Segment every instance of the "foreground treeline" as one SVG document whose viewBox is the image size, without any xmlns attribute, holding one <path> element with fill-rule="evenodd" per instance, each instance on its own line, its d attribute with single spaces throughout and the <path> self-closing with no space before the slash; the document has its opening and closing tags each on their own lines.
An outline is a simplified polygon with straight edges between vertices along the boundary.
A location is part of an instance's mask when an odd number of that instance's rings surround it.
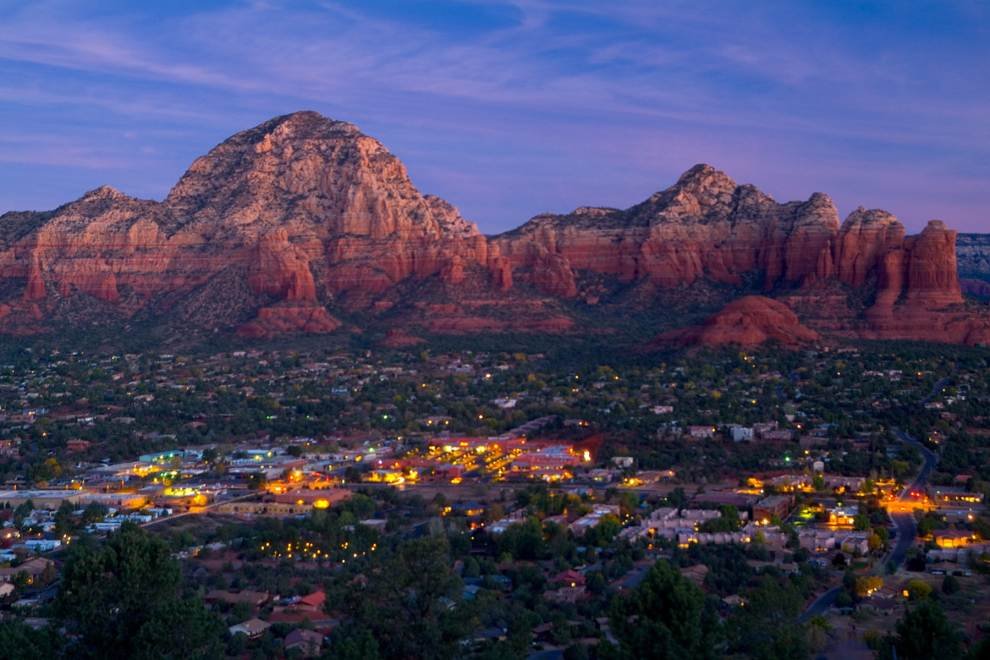
<svg viewBox="0 0 990 660">
<path fill-rule="evenodd" d="M 510 593 L 482 590 L 475 599 L 464 599 L 462 577 L 454 568 L 462 551 L 456 538 L 438 534 L 398 540 L 346 570 L 331 570 L 327 577 L 328 609 L 341 619 L 323 651 L 323 657 L 340 659 L 411 658 L 521 658 L 529 655 L 534 628 L 549 623 L 566 658 L 714 658 L 726 656 L 779 659 L 807 657 L 820 649 L 829 625 L 819 617 L 804 625 L 797 622 L 805 601 L 784 575 L 760 575 L 744 591 L 746 604 L 726 612 L 718 598 L 701 590 L 668 561 L 658 561 L 635 588 L 616 593 L 605 590 L 586 606 L 603 624 L 593 645 L 569 631 L 570 606 L 550 607 L 540 599 L 537 585 L 527 583 L 525 563 L 517 568 L 519 575 Z M 172 658 L 190 660 L 225 657 L 288 657 L 275 642 L 245 650 L 242 639 L 230 637 L 220 616 L 205 607 L 195 584 L 183 581 L 179 564 L 163 540 L 130 525 L 101 543 L 84 542 L 73 548 L 66 561 L 58 595 L 52 603 L 50 625 L 39 630 L 17 621 L 0 622 L 0 657 L 12 660 L 50 658 Z M 926 594 L 910 606 L 892 636 L 871 641 L 879 657 L 906 658 L 965 657 L 964 638 L 942 611 L 936 594 Z M 495 627 L 505 633 L 489 640 L 478 636 L 476 631 Z M 968 650 L 972 658 L 986 657 L 987 649 L 981 644 Z M 468 562 L 468 573 L 478 568 Z"/>
</svg>

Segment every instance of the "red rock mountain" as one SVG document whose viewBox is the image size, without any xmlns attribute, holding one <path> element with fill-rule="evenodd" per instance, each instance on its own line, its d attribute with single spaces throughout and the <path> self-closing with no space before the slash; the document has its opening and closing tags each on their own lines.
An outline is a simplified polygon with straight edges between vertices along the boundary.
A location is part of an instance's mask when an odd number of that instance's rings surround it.
<svg viewBox="0 0 990 660">
<path fill-rule="evenodd" d="M 732 301 L 717 313 L 706 320 L 702 325 L 674 330 L 664 333 L 655 340 L 655 345 L 661 347 L 666 345 L 683 346 L 720 346 L 730 344 L 751 347 L 771 341 L 787 347 L 796 347 L 814 343 L 822 339 L 818 333 L 802 325 L 796 314 L 784 303 L 761 296 L 751 295 Z"/>
<path fill-rule="evenodd" d="M 887 212 L 856 210 L 841 225 L 833 201 L 818 192 L 805 202 L 780 203 L 704 164 L 690 169 L 673 186 L 626 210 L 582 207 L 567 215 L 539 215 L 512 232 L 486 238 L 449 203 L 416 190 L 400 160 L 352 125 L 304 111 L 273 119 L 230 138 L 193 163 L 163 202 L 134 199 L 105 186 L 51 212 L 0 215 L 0 333 L 30 334 L 88 325 L 137 328 L 142 321 L 183 331 L 234 331 L 246 337 L 375 329 L 395 337 L 431 333 L 510 332 L 609 332 L 633 322 L 654 323 L 671 326 L 694 320 L 661 313 L 667 309 L 693 309 L 696 317 L 748 292 L 762 292 L 790 304 L 809 326 L 826 333 L 868 338 L 909 338 L 977 344 L 990 342 L 988 317 L 964 304 L 955 267 L 955 233 L 935 220 L 918 236 L 906 236 L 903 226 Z M 793 325 L 781 302 L 750 299 L 714 318 L 715 327 L 746 326 L 746 332 L 781 339 L 771 325 Z"/>
</svg>

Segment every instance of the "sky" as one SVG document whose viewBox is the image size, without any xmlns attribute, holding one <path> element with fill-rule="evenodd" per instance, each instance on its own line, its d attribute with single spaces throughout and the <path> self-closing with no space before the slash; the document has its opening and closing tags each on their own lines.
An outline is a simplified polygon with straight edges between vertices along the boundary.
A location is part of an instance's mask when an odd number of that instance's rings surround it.
<svg viewBox="0 0 990 660">
<path fill-rule="evenodd" d="M 447 198 L 487 233 L 508 230 L 541 211 L 564 212 L 583 205 L 627 207 L 668 186 L 695 163 L 710 162 L 740 183 L 752 183 L 779 200 L 804 199 L 817 190 L 831 194 L 843 217 L 860 205 L 892 211 L 914 232 L 936 217 L 961 230 L 990 232 L 990 2 L 899 0 L 888 2 L 733 0 L 482 0 L 234 1 L 172 0 L 168 2 L 0 0 L 0 211 L 53 208 L 105 183 L 137 197 L 162 199 L 193 160 L 227 137 L 277 115 L 308 108 L 356 124 L 404 160 L 418 189 Z"/>
</svg>

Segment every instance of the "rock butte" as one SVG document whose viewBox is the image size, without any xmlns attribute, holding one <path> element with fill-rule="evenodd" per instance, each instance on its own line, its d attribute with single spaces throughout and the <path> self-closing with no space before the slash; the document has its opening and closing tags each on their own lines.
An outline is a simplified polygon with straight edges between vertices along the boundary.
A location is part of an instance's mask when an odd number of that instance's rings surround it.
<svg viewBox="0 0 990 660">
<path fill-rule="evenodd" d="M 796 314 L 784 303 L 757 295 L 749 295 L 731 302 L 701 325 L 670 331 L 659 336 L 653 343 L 659 348 L 666 345 L 683 346 L 718 346 L 732 344 L 748 347 L 756 346 L 771 341 L 790 348 L 811 344 L 822 339 L 818 333 L 802 325 Z"/>
<path fill-rule="evenodd" d="M 11 212 L 0 217 L 0 333 L 32 334 L 95 321 L 149 319 L 201 331 L 231 331 L 247 337 L 340 331 L 339 313 L 395 330 L 383 344 L 412 345 L 420 340 L 413 331 L 433 333 L 512 332 L 553 333 L 585 331 L 581 311 L 599 305 L 623 324 L 622 304 L 648 308 L 658 293 L 703 284 L 739 293 L 758 292 L 778 300 L 750 296 L 731 304 L 699 330 L 682 333 L 694 341 L 720 343 L 738 333 L 739 344 L 774 339 L 786 344 L 815 341 L 818 332 L 863 338 L 932 340 L 972 344 L 990 344 L 988 314 L 964 301 L 956 271 L 955 232 L 934 220 L 917 236 L 907 236 L 898 219 L 883 211 L 858 209 L 841 223 L 831 198 L 818 192 L 806 201 L 779 203 L 750 185 L 740 185 L 707 164 L 690 168 L 674 185 L 625 210 L 584 206 L 566 215 L 539 215 L 512 231 L 488 238 L 446 201 L 417 191 L 399 159 L 351 124 L 300 111 L 238 133 L 195 161 L 162 202 L 135 199 L 104 186 L 50 212 Z M 638 290 L 627 303 L 618 291 Z"/>
</svg>

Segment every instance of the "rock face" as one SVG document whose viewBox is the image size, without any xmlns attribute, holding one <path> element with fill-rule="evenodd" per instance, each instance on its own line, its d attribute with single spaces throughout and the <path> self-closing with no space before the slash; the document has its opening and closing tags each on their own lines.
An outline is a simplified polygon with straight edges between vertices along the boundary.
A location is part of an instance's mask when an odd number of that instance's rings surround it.
<svg viewBox="0 0 990 660">
<path fill-rule="evenodd" d="M 361 134 L 356 127 L 306 111 L 274 119 L 230 138 L 194 162 L 162 203 L 131 198 L 105 186 L 47 214 L 6 214 L 0 221 L 0 274 L 12 311 L 0 320 L 0 330 L 13 330 L 18 303 L 35 303 L 46 319 L 71 322 L 79 318 L 59 318 L 68 299 L 80 297 L 112 305 L 113 311 L 126 319 L 143 310 L 181 309 L 195 292 L 223 278 L 245 283 L 245 292 L 207 305 L 196 314 L 180 314 L 201 328 L 236 327 L 242 334 L 266 336 L 284 331 L 329 332 L 339 325 L 321 305 L 332 300 L 349 307 L 364 306 L 371 297 L 408 278 L 426 278 L 442 272 L 455 283 L 467 263 L 487 268 L 487 240 L 448 203 L 419 193 L 410 181 L 402 164 L 374 139 Z M 93 314 L 104 314 L 105 307 L 96 305 Z"/>
<path fill-rule="evenodd" d="M 751 186 L 737 186 L 728 176 L 707 165 L 697 165 L 682 176 L 674 186 L 627 210 L 582 207 L 565 216 L 545 215 L 535 217 L 519 229 L 495 238 L 500 250 L 535 287 L 555 296 L 576 296 L 575 271 L 587 271 L 613 276 L 624 282 L 646 280 L 660 287 L 677 287 L 705 279 L 716 283 L 739 286 L 751 276 L 762 273 L 761 286 L 768 291 L 780 285 L 796 286 L 826 279 L 833 274 L 833 245 L 839 226 L 837 209 L 825 194 L 814 194 L 808 201 L 780 204 Z"/>
<path fill-rule="evenodd" d="M 749 347 L 772 342 L 791 348 L 813 343 L 822 339 L 818 333 L 802 325 L 796 314 L 784 303 L 761 296 L 751 295 L 733 301 L 707 320 L 700 326 L 671 331 L 660 336 L 653 343 L 658 346 L 669 345 L 713 347 L 732 344 Z"/>
<path fill-rule="evenodd" d="M 566 215 L 540 214 L 514 231 L 486 238 L 445 200 L 418 192 L 398 158 L 350 124 L 304 112 L 278 117 L 233 136 L 194 162 L 162 202 L 134 199 L 105 186 L 51 212 L 0 215 L 0 333 L 32 334 L 84 323 L 115 325 L 135 319 L 170 324 L 180 331 L 234 331 L 247 338 L 338 331 L 341 313 L 381 329 L 400 328 L 390 342 L 400 344 L 414 333 L 610 331 L 600 312 L 589 327 L 587 310 L 597 305 L 621 326 L 626 316 L 644 313 L 665 293 L 706 288 L 724 297 L 752 292 L 789 297 L 802 315 L 812 300 L 828 300 L 829 312 L 813 322 L 818 330 L 871 338 L 929 339 L 985 343 L 985 319 L 964 306 L 955 263 L 955 233 L 935 220 L 918 236 L 908 236 L 895 217 L 882 211 L 857 209 L 841 225 L 834 203 L 820 192 L 805 201 L 781 203 L 705 164 L 690 168 L 675 184 L 627 210 L 584 206 Z M 751 299 L 741 307 L 727 307 L 710 328 L 736 328 L 747 337 L 774 336 L 766 321 L 791 321 L 782 310 Z"/>
</svg>

